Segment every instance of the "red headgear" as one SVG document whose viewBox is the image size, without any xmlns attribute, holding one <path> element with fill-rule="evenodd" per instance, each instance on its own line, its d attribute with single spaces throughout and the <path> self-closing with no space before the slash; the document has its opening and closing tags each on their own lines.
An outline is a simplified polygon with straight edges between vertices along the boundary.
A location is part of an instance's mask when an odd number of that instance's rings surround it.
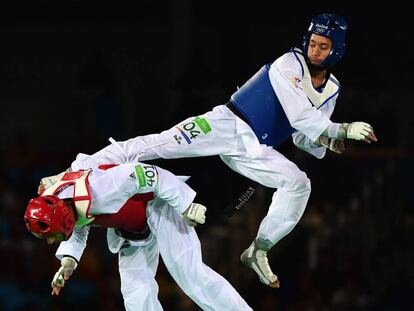
<svg viewBox="0 0 414 311">
<path fill-rule="evenodd" d="M 40 238 L 46 238 L 57 233 L 63 233 L 66 239 L 68 239 L 74 229 L 75 221 L 74 213 L 70 206 L 66 205 L 64 201 L 53 195 L 46 195 L 30 200 L 24 216 L 24 220 L 27 228 L 31 233 Z"/>
</svg>

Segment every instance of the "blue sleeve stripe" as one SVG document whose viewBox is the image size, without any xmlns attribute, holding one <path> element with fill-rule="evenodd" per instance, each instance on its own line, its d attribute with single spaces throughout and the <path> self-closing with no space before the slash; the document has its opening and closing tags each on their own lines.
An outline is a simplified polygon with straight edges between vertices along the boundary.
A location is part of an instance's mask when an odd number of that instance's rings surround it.
<svg viewBox="0 0 414 311">
<path fill-rule="evenodd" d="M 299 63 L 301 67 L 302 74 L 302 78 L 304 75 L 304 69 L 302 64 L 298 56 L 297 57 L 297 52 L 296 50 L 292 50 L 292 52 Z"/>
</svg>

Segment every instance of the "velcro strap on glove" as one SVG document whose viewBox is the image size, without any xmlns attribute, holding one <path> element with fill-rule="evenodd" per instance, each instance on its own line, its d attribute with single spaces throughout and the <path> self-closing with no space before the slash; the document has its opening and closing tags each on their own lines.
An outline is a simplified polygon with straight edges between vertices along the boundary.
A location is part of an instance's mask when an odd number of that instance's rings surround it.
<svg viewBox="0 0 414 311">
<path fill-rule="evenodd" d="M 330 150 L 334 152 L 338 151 L 337 150 L 337 145 L 336 147 L 337 141 L 337 139 L 332 139 L 334 138 L 330 139 L 329 138 L 328 144 L 323 144 L 325 143 L 321 142 L 323 146 L 324 146 Z"/>
<path fill-rule="evenodd" d="M 207 208 L 204 206 L 200 204 L 196 203 L 192 203 L 186 210 L 183 214 L 184 218 L 189 225 L 194 225 L 190 223 L 187 220 L 200 224 L 204 224 L 206 218 L 205 213 Z"/>
<path fill-rule="evenodd" d="M 63 257 L 61 261 L 61 264 L 63 268 L 63 274 L 67 274 L 71 275 L 73 272 L 77 267 L 77 263 L 75 259 L 71 257 Z"/>
</svg>

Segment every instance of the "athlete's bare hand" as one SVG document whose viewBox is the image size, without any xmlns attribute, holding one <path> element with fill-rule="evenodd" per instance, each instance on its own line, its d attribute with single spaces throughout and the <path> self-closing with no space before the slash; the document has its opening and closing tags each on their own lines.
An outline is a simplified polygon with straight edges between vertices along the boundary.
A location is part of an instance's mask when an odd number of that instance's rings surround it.
<svg viewBox="0 0 414 311">
<path fill-rule="evenodd" d="M 60 291 L 64 286 L 56 286 L 52 288 L 51 296 L 52 295 L 59 295 Z"/>
</svg>

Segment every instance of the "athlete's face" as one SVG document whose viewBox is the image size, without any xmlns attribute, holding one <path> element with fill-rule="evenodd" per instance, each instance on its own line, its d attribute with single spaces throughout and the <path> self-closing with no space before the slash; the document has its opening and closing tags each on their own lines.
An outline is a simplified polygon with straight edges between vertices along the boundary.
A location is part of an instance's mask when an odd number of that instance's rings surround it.
<svg viewBox="0 0 414 311">
<path fill-rule="evenodd" d="M 328 38 L 316 34 L 312 34 L 309 41 L 308 53 L 308 57 L 312 65 L 319 66 L 325 59 L 329 54 L 332 48 L 332 41 Z"/>
<path fill-rule="evenodd" d="M 55 233 L 46 238 L 47 242 L 49 245 L 52 244 L 59 243 L 65 240 L 65 237 L 63 233 Z"/>
</svg>

